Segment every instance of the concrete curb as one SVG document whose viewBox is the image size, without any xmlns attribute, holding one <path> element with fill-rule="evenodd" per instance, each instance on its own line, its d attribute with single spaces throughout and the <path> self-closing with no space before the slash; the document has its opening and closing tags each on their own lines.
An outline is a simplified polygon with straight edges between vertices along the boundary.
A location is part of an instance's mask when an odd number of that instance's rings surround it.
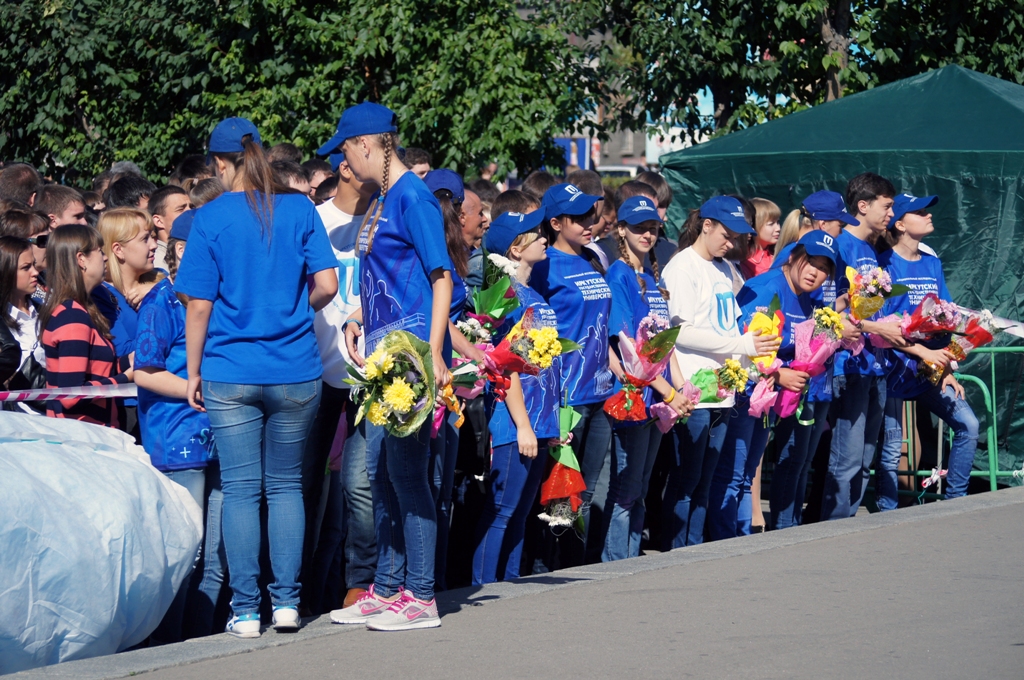
<svg viewBox="0 0 1024 680">
<path fill-rule="evenodd" d="M 441 615 L 451 615 L 468 606 L 481 606 L 501 600 L 538 594 L 562 588 L 699 562 L 736 557 L 818 540 L 835 538 L 905 524 L 956 516 L 989 509 L 1024 503 L 1024 488 L 1014 488 L 890 512 L 857 517 L 844 521 L 812 524 L 787 530 L 721 541 L 623 561 L 579 567 L 481 587 L 470 587 L 438 594 L 438 604 Z M 48 678 L 71 678 L 90 680 L 126 677 L 158 669 L 194 663 L 362 629 L 362 626 L 341 626 L 331 624 L 327 614 L 308 621 L 300 631 L 288 634 L 278 633 L 269 628 L 258 640 L 243 640 L 222 634 L 171 645 L 70 662 L 10 675 L 11 679 Z"/>
</svg>

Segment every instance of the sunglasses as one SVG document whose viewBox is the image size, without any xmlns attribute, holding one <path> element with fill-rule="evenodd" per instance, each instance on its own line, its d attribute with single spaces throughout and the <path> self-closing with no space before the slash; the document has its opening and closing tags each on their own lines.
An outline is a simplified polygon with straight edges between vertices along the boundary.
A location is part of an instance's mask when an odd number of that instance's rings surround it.
<svg viewBox="0 0 1024 680">
<path fill-rule="evenodd" d="M 42 234 L 26 239 L 29 243 L 35 246 L 40 248 L 44 248 L 48 241 L 49 234 Z"/>
</svg>

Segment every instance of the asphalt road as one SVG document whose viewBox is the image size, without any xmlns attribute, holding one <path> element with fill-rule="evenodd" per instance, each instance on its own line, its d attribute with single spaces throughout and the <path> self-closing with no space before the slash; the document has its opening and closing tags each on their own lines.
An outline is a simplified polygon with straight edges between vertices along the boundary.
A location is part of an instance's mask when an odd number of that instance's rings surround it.
<svg viewBox="0 0 1024 680">
<path fill-rule="evenodd" d="M 553 574 L 474 591 L 467 589 L 445 595 L 441 629 L 398 633 L 340 630 L 319 619 L 293 638 L 267 631 L 260 643 L 277 645 L 248 651 L 242 641 L 230 640 L 231 655 L 187 663 L 203 656 L 201 642 L 178 645 L 177 665 L 145 673 L 146 679 L 387 678 L 712 678 L 1024 678 L 1024 540 L 1024 489 L 1013 489 L 919 508 L 743 538 L 650 557 Z M 63 677 L 114 677 L 127 674 L 129 654 L 106 658 L 122 662 L 104 676 L 99 659 L 63 665 Z M 139 657 L 135 671 L 169 664 Z"/>
</svg>

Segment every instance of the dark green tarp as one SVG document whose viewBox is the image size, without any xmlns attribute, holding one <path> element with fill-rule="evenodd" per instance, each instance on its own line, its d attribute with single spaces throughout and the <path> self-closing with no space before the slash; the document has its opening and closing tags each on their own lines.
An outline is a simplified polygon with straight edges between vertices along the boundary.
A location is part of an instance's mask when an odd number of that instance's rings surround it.
<svg viewBox="0 0 1024 680">
<path fill-rule="evenodd" d="M 668 215 L 670 232 L 677 233 L 687 212 L 714 194 L 736 193 L 774 200 L 785 214 L 809 194 L 822 188 L 845 193 L 847 179 L 867 170 L 889 178 L 898 190 L 921 196 L 934 194 L 941 197 L 933 212 L 936 232 L 925 240 L 942 258 L 949 287 L 958 304 L 974 308 L 988 308 L 998 315 L 1020 320 L 1024 286 L 1024 87 L 953 65 L 812 108 L 661 157 L 660 164 L 675 196 Z M 1002 470 L 1020 466 L 1024 458 L 1024 404 L 1024 394 L 1020 394 L 1024 372 L 1023 355 L 1003 355 L 997 359 L 999 413 L 997 417 Z M 989 356 L 975 355 L 962 368 L 989 381 Z M 984 421 L 981 398 L 974 387 L 967 386 L 971 403 Z M 1003 334 L 995 344 L 1022 344 L 1021 340 Z M 984 447 L 984 431 L 978 444 Z"/>
</svg>

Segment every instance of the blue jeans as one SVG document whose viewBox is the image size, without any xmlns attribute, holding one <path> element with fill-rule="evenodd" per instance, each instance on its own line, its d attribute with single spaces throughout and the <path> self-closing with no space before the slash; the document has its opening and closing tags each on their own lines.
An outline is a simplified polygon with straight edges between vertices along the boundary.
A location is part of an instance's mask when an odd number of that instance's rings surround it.
<svg viewBox="0 0 1024 680">
<path fill-rule="evenodd" d="M 431 487 L 432 441 L 444 447 L 444 427 L 434 441 L 430 439 L 432 423 L 429 418 L 417 433 L 401 438 L 389 434 L 381 427 L 367 425 L 366 462 L 373 500 L 378 557 L 374 585 L 375 592 L 385 597 L 393 596 L 403 587 L 411 596 L 430 601 L 434 596 L 435 557 L 437 530 L 435 500 Z"/>
<path fill-rule="evenodd" d="M 662 439 L 662 432 L 652 423 L 637 427 L 623 427 L 613 430 L 613 441 L 611 475 L 605 513 L 608 518 L 608 528 L 601 557 L 602 561 L 607 562 L 638 556 L 645 517 L 645 498 L 653 468 Z"/>
<path fill-rule="evenodd" d="M 582 565 L 585 561 L 587 538 L 589 527 L 591 502 L 611 443 L 612 435 L 611 421 L 603 409 L 603 401 L 594 404 L 578 405 L 572 407 L 583 416 L 572 432 L 573 437 L 571 446 L 580 465 L 580 471 L 587 488 L 581 494 L 582 503 L 580 510 L 584 525 L 582 541 L 575 541 L 570 532 L 568 544 L 564 543 L 562 568 Z"/>
<path fill-rule="evenodd" d="M 160 644 L 179 642 L 184 639 L 182 627 L 189 588 L 192 572 L 180 586 L 170 606 L 156 630 L 152 634 L 152 639 Z M 202 510 L 204 504 L 206 472 L 204 468 L 196 468 L 163 472 L 167 478 L 184 487 Z"/>
<path fill-rule="evenodd" d="M 343 448 L 341 473 L 344 492 L 347 535 L 345 541 L 346 587 L 368 589 L 373 582 L 376 571 L 377 553 L 374 518 L 374 507 L 367 467 L 367 430 L 368 424 L 365 420 L 354 426 L 355 408 L 348 408 L 349 434 Z"/>
<path fill-rule="evenodd" d="M 886 401 L 886 384 L 885 377 L 836 374 L 833 379 L 833 398 L 837 416 L 832 438 L 828 473 L 826 478 L 821 511 L 822 521 L 854 517 L 865 494 L 876 449 Z"/>
<path fill-rule="evenodd" d="M 756 417 L 748 415 L 749 401 L 739 398 L 730 415 L 728 430 L 712 480 L 709 493 L 707 529 L 710 540 L 720 540 L 750 534 L 751 517 L 752 513 L 751 484 L 764 451 L 771 429 L 765 425 L 764 417 Z"/>
<path fill-rule="evenodd" d="M 695 409 L 685 423 L 676 424 L 672 431 L 676 441 L 675 456 L 672 461 L 667 480 L 664 501 L 665 516 L 663 532 L 663 550 L 701 544 L 703 540 L 710 485 L 724 442 L 729 421 L 730 409 L 723 408 Z"/>
<path fill-rule="evenodd" d="M 880 451 L 875 480 L 877 506 L 881 512 L 898 508 L 898 470 L 901 457 L 904 434 L 902 420 L 904 401 L 893 397 L 888 397 L 885 404 L 883 426 L 884 435 Z"/>
<path fill-rule="evenodd" d="M 818 442 L 825 427 L 831 402 L 808 402 L 807 407 L 814 420 L 813 425 L 801 425 L 797 420 L 798 413 L 777 422 L 774 432 L 776 442 L 781 443 L 778 460 L 773 469 L 769 497 L 770 507 L 769 528 L 774 529 L 784 529 L 800 524 L 809 471 Z"/>
<path fill-rule="evenodd" d="M 480 585 L 497 581 L 518 578 L 520 574 L 520 564 L 528 515 L 534 505 L 547 463 L 547 448 L 541 444 L 537 458 L 529 459 L 519 454 L 517 442 L 494 447 L 492 452 L 489 487 L 477 530 L 478 540 L 473 557 L 473 585 Z"/>
<path fill-rule="evenodd" d="M 436 501 L 437 535 L 435 553 L 435 588 L 439 591 L 447 590 L 446 579 L 448 540 L 451 523 L 452 496 L 459 445 L 459 430 L 453 426 L 458 418 L 457 414 L 448 412 L 442 425 L 443 435 L 439 432 L 438 438 L 431 441 L 433 463 L 432 467 L 431 488 Z"/>
<path fill-rule="evenodd" d="M 945 497 L 949 499 L 966 495 L 979 435 L 979 421 L 968 403 L 963 399 L 957 397 L 952 387 L 942 390 L 937 386 L 915 398 L 950 427 L 954 435 L 947 464 L 947 474 L 945 482 Z M 885 510 L 895 508 L 898 495 L 896 480 L 903 436 L 901 416 L 902 412 L 902 401 L 890 398 L 886 403 L 885 420 L 885 440 L 882 450 L 877 480 L 879 508 Z"/>
<path fill-rule="evenodd" d="M 206 527 L 203 549 L 204 553 L 203 572 L 198 586 L 194 609 L 191 616 L 193 632 L 197 637 L 213 634 L 214 630 L 213 622 L 217 603 L 223 586 L 227 563 L 227 559 L 222 530 L 223 495 L 221 484 L 219 464 L 211 463 L 206 469 L 206 486 L 208 491 L 206 517 Z"/>
<path fill-rule="evenodd" d="M 321 394 L 321 380 L 282 385 L 246 385 L 204 381 L 203 393 L 208 414 L 217 441 L 224 497 L 223 528 L 232 592 L 232 610 L 235 615 L 258 614 L 260 603 L 258 582 L 261 541 L 260 502 L 264 494 L 267 500 L 269 549 L 274 578 L 268 589 L 274 606 L 298 606 L 300 589 L 298 578 L 301 565 L 305 519 L 302 494 L 302 466 L 305 443 L 317 411 Z"/>
</svg>

